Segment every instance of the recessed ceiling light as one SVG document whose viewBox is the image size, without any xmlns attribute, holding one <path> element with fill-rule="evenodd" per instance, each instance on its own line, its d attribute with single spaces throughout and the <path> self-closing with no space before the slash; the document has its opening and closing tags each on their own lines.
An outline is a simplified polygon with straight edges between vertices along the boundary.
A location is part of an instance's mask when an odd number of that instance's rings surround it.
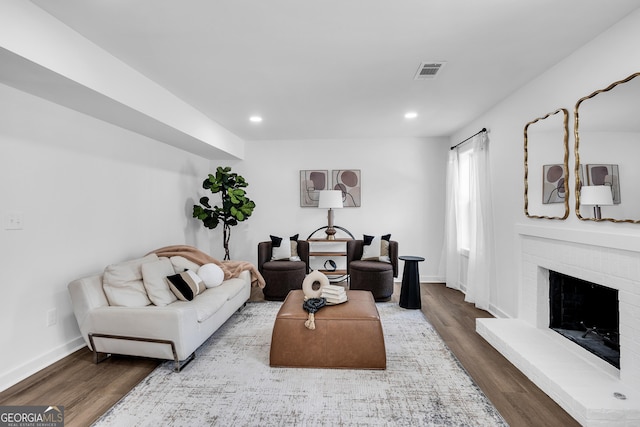
<svg viewBox="0 0 640 427">
<path fill-rule="evenodd" d="M 257 123 L 262 122 L 262 117 L 258 116 L 251 116 L 249 120 L 252 122 Z"/>
<path fill-rule="evenodd" d="M 419 115 L 415 112 L 408 112 L 403 116 L 407 119 L 412 119 L 417 117 Z"/>
</svg>

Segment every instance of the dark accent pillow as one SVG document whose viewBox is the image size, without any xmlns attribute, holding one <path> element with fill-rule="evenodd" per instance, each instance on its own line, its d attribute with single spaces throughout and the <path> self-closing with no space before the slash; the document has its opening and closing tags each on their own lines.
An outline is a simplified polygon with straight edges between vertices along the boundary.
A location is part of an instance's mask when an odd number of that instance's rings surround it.
<svg viewBox="0 0 640 427">
<path fill-rule="evenodd" d="M 375 237 L 376 236 L 364 235 L 363 234 L 363 239 L 364 245 L 370 245 L 373 240 Z M 392 234 L 381 235 L 381 240 L 386 240 L 387 242 L 390 241 L 391 235 Z"/>
<path fill-rule="evenodd" d="M 280 247 L 281 243 L 283 239 L 280 237 L 270 235 L 270 238 L 272 242 L 272 247 Z"/>
</svg>

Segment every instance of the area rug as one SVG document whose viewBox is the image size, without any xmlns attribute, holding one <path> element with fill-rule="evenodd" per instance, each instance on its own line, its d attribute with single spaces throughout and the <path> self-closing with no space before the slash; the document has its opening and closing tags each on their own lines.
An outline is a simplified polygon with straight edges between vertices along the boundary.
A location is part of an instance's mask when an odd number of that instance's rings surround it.
<svg viewBox="0 0 640 427">
<path fill-rule="evenodd" d="M 254 302 L 232 316 L 196 353 L 196 359 L 180 373 L 171 372 L 172 362 L 163 363 L 96 422 L 94 426 L 422 426 L 506 426 L 505 422 L 490 402 L 464 370 L 420 310 L 406 310 L 391 302 L 377 304 L 383 326 L 387 355 L 387 370 L 359 370 L 287 368 L 270 368 L 269 361 L 271 333 L 280 302 Z"/>
</svg>

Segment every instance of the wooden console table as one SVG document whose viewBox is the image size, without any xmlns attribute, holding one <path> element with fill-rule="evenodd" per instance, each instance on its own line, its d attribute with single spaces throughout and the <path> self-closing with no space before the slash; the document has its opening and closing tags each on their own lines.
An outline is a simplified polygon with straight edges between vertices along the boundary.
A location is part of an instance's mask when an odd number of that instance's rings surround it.
<svg viewBox="0 0 640 427">
<path fill-rule="evenodd" d="M 343 276 L 347 274 L 346 265 L 346 259 L 347 253 L 346 246 L 346 242 L 353 239 L 347 238 L 337 238 L 334 240 L 329 240 L 322 238 L 311 238 L 306 240 L 309 242 L 309 257 L 318 257 L 323 264 L 322 268 L 314 268 L 310 259 L 310 265 L 312 270 L 318 270 L 328 276 Z M 339 268 L 332 270 L 324 268 L 324 263 L 325 265 L 329 259 L 335 261 Z M 333 258 L 338 257 L 337 262 Z"/>
</svg>

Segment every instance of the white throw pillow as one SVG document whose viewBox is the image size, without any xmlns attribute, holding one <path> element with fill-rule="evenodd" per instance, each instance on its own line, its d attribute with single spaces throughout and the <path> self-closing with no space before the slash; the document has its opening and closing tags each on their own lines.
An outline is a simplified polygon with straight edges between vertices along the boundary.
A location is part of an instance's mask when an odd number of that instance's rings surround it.
<svg viewBox="0 0 640 427">
<path fill-rule="evenodd" d="M 391 234 L 387 234 L 382 236 L 375 236 L 363 235 L 363 254 L 361 258 L 363 260 L 377 260 L 382 262 L 391 263 L 391 260 L 389 254 L 389 245 Z"/>
<path fill-rule="evenodd" d="M 272 260 L 290 260 L 291 256 L 291 246 L 288 242 L 284 242 L 278 247 L 273 247 L 272 250 Z"/>
<path fill-rule="evenodd" d="M 114 264 L 106 266 L 103 277 L 103 289 L 111 306 L 141 307 L 149 305 L 151 302 L 147 295 L 146 290 L 143 283 L 141 267 L 144 263 L 152 262 L 158 260 L 157 254 L 152 253 L 142 258 Z"/>
<path fill-rule="evenodd" d="M 381 246 L 380 237 L 376 236 L 369 245 L 363 245 L 363 251 L 362 260 L 379 260 L 380 258 L 381 250 L 380 252 Z"/>
<path fill-rule="evenodd" d="M 279 260 L 302 261 L 298 255 L 297 250 L 297 243 L 299 235 L 290 236 L 288 245 L 285 239 L 277 236 L 269 235 L 272 242 L 272 255 L 271 260 L 274 261 Z"/>
<path fill-rule="evenodd" d="M 172 303 L 178 299 L 169 287 L 166 277 L 175 274 L 174 268 L 171 262 L 168 258 L 163 258 L 156 261 L 142 264 L 141 268 L 143 279 L 143 283 L 149 298 L 155 306 L 165 306 Z"/>
<path fill-rule="evenodd" d="M 170 258 L 176 272 L 182 272 L 188 270 L 196 271 L 199 269 L 200 265 L 194 262 L 189 260 L 182 256 L 174 256 Z"/>
<path fill-rule="evenodd" d="M 218 286 L 224 281 L 224 272 L 218 265 L 211 263 L 202 265 L 197 271 L 197 274 L 203 281 L 206 287 L 210 288 Z"/>
</svg>

